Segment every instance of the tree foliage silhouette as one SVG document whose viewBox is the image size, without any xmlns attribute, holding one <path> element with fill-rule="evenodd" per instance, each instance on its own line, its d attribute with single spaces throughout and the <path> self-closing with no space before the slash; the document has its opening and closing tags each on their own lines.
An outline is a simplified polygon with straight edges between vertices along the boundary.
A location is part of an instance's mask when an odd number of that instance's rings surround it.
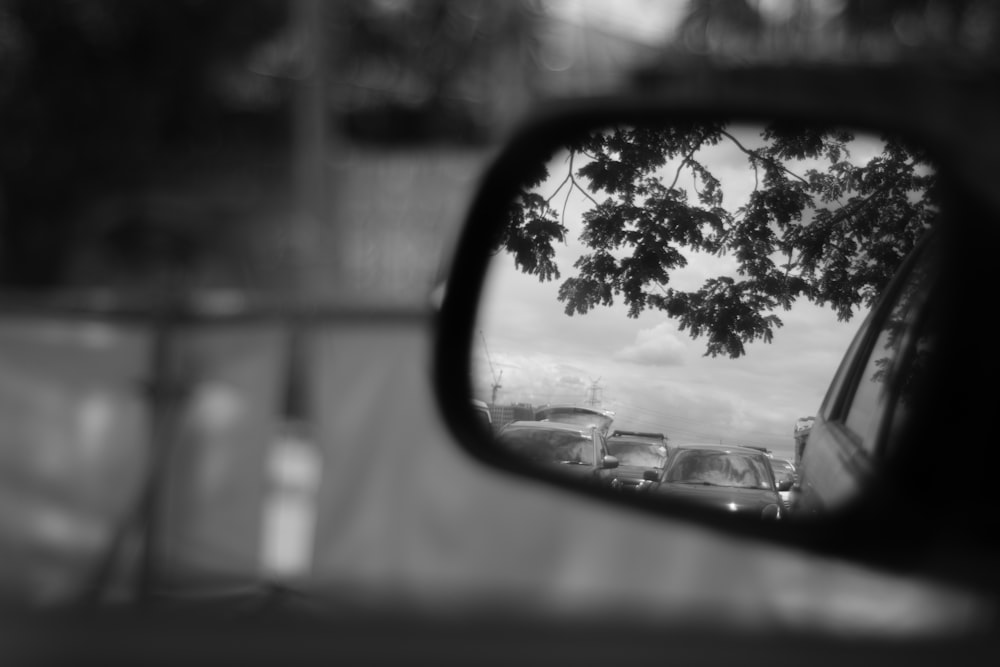
<svg viewBox="0 0 1000 667">
<path fill-rule="evenodd" d="M 776 311 L 788 310 L 797 298 L 832 307 L 841 320 L 848 320 L 859 306 L 870 306 L 921 234 L 930 226 L 936 212 L 936 176 L 925 153 L 891 136 L 881 136 L 881 151 L 862 165 L 850 159 L 855 135 L 844 129 L 769 124 L 752 143 L 740 137 L 728 123 L 709 122 L 665 127 L 618 127 L 592 132 L 567 146 L 566 175 L 553 193 L 539 190 L 552 176 L 545 164 L 532 171 L 509 210 L 495 249 L 512 254 L 517 268 L 544 281 L 563 278 L 553 244 L 565 241 L 568 231 L 556 195 L 569 187 L 586 198 L 589 208 L 583 213 L 581 239 L 587 251 L 574 262 L 575 274 L 561 280 L 558 297 L 567 315 L 581 315 L 621 299 L 632 318 L 647 310 L 664 311 L 694 338 L 706 337 L 706 355 L 743 356 L 746 344 L 758 339 L 769 342 L 782 322 Z M 746 173 L 755 185 L 747 201 L 734 209 L 726 198 L 722 181 L 699 155 L 702 149 L 729 141 L 745 157 Z M 733 257 L 737 268 L 735 274 L 710 277 L 698 290 L 686 291 L 671 286 L 671 273 L 686 266 L 692 251 Z M 693 183 L 691 193 L 680 184 Z"/>
</svg>

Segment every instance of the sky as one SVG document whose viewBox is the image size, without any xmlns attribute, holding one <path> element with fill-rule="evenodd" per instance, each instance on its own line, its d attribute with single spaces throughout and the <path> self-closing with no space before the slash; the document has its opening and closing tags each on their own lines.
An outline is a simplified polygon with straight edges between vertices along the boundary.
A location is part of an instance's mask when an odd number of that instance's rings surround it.
<svg viewBox="0 0 1000 667">
<path fill-rule="evenodd" d="M 644 311 L 637 320 L 629 318 L 619 298 L 613 307 L 598 307 L 585 315 L 567 316 L 556 297 L 561 281 L 577 273 L 572 264 L 585 248 L 579 240 L 581 214 L 592 204 L 581 194 L 574 193 L 567 202 L 564 224 L 570 229 L 566 243 L 555 248 L 562 279 L 544 283 L 515 269 L 513 257 L 503 252 L 494 257 L 482 298 L 472 364 L 476 397 L 490 402 L 493 384 L 498 383 L 497 402 L 596 404 L 615 413 L 614 428 L 663 432 L 675 442 L 713 442 L 762 446 L 789 458 L 793 450 L 793 429 L 796 419 L 816 414 L 828 386 L 865 313 L 857 313 L 849 322 L 839 322 L 832 310 L 798 301 L 790 311 L 776 311 L 783 323 L 770 344 L 759 341 L 747 345 L 745 357 L 705 357 L 706 340 L 693 339 L 662 311 Z M 755 180 L 743 154 L 727 142 L 697 155 L 723 181 L 724 205 L 730 212 L 746 200 Z M 671 285 L 680 289 L 697 289 L 708 276 L 735 272 L 732 258 L 687 254 L 689 267 L 671 275 Z M 549 165 L 550 179 L 537 190 L 546 197 L 554 192 L 567 171 L 561 155 Z M 874 153 L 874 144 L 859 141 L 851 148 L 854 161 L 865 160 Z M 760 129 L 745 127 L 734 132 L 745 145 L 751 145 Z M 691 192 L 690 173 L 683 174 L 679 183 Z M 561 208 L 566 190 L 562 190 L 553 200 Z M 801 163 L 790 166 L 799 173 L 812 164 Z M 677 166 L 666 165 L 671 179 Z"/>
</svg>

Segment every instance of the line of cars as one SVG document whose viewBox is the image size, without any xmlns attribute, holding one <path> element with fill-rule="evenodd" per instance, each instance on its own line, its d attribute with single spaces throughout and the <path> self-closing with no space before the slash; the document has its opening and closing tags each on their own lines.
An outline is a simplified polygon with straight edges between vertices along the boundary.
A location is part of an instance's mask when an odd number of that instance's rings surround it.
<svg viewBox="0 0 1000 667">
<path fill-rule="evenodd" d="M 615 414 L 594 408 L 575 406 L 546 406 L 535 411 L 534 420 L 509 422 L 497 434 L 499 443 L 527 463 L 556 468 L 568 474 L 626 493 L 648 493 L 661 494 L 727 511 L 773 520 L 784 518 L 788 511 L 788 497 L 795 480 L 795 467 L 790 461 L 773 457 L 769 451 L 760 448 L 706 443 L 671 443 L 663 433 L 609 430 Z"/>
</svg>

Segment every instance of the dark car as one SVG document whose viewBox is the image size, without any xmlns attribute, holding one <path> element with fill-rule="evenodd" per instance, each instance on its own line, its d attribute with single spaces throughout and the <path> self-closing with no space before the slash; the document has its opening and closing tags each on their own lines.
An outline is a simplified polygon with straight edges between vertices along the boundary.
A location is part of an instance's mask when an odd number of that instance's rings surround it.
<svg viewBox="0 0 1000 667">
<path fill-rule="evenodd" d="M 676 445 L 671 451 L 665 466 L 657 482 L 650 484 L 647 492 L 672 496 L 677 499 L 764 519 L 781 519 L 784 513 L 784 504 L 778 493 L 768 458 L 758 450 L 746 447 L 696 443 Z"/>
<path fill-rule="evenodd" d="M 607 447 L 611 455 L 618 459 L 619 463 L 612 486 L 621 491 L 639 491 L 657 479 L 666 461 L 668 454 L 667 437 L 661 433 L 626 431 L 615 430 L 607 440 Z"/>
<path fill-rule="evenodd" d="M 546 467 L 553 467 L 577 477 L 583 477 L 602 484 L 611 482 L 608 472 L 618 466 L 618 460 L 608 453 L 605 438 L 598 428 L 558 422 L 516 421 L 503 426 L 497 437 L 500 444 L 528 463 Z"/>
</svg>

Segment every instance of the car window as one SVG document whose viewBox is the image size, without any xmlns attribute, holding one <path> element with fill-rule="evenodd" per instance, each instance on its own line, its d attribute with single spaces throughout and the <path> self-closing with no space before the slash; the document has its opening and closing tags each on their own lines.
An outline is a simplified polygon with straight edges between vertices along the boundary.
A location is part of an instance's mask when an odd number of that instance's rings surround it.
<svg viewBox="0 0 1000 667">
<path fill-rule="evenodd" d="M 607 443 L 610 454 L 618 458 L 621 465 L 648 467 L 663 467 L 667 452 L 665 445 L 638 441 L 610 439 Z"/>
<path fill-rule="evenodd" d="M 544 463 L 559 462 L 568 462 L 592 464 L 594 460 L 594 447 L 592 441 L 582 437 L 579 433 L 555 431 L 539 429 L 509 429 L 500 434 L 499 438 L 503 445 L 532 461 Z"/>
<path fill-rule="evenodd" d="M 765 489 L 771 488 L 770 480 L 762 464 L 750 456 L 720 452 L 705 452 L 697 450 L 679 451 L 671 463 L 664 478 L 666 482 L 689 484 L 702 484 L 714 486 Z"/>
<path fill-rule="evenodd" d="M 896 301 L 886 315 L 870 349 L 865 364 L 858 373 L 854 392 L 844 418 L 844 424 L 854 439 L 864 451 L 874 455 L 879 441 L 879 430 L 890 407 L 900 404 L 905 388 L 913 386 L 913 373 L 917 367 L 922 367 L 929 349 L 930 341 L 926 335 L 914 336 L 913 331 L 917 324 L 934 274 L 936 253 L 932 247 L 921 253 L 906 282 L 899 290 Z"/>
</svg>

